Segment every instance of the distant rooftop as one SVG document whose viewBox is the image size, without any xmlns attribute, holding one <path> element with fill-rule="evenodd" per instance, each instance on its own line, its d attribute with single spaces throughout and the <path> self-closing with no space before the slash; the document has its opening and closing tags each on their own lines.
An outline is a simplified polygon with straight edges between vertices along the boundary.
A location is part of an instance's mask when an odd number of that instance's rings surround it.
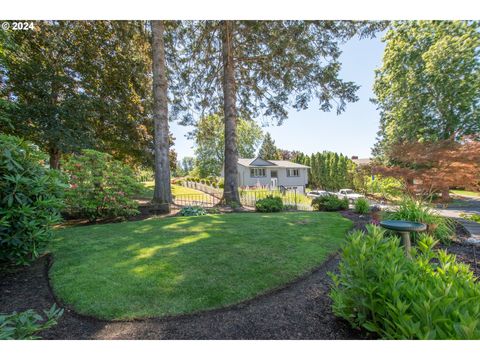
<svg viewBox="0 0 480 360">
<path fill-rule="evenodd" d="M 263 166 L 270 167 L 295 168 L 310 168 L 304 165 L 285 160 L 265 160 L 259 157 L 251 159 L 239 158 L 238 163 L 246 167 L 259 167 Z"/>
<path fill-rule="evenodd" d="M 358 156 L 352 156 L 351 160 L 356 164 L 359 165 L 369 165 L 372 161 L 372 159 L 368 158 L 358 158 Z"/>
</svg>

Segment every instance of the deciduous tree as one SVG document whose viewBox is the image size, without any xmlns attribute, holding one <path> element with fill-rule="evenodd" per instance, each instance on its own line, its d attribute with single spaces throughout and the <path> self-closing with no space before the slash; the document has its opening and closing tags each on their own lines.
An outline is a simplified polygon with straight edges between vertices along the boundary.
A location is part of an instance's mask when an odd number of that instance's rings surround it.
<svg viewBox="0 0 480 360">
<path fill-rule="evenodd" d="M 439 141 L 453 138 L 457 140 L 466 135 L 474 135 L 478 140 L 480 132 L 480 63 L 479 59 L 480 39 L 479 21 L 404 21 L 394 23 L 384 38 L 386 44 L 382 67 L 377 70 L 374 87 L 375 101 L 381 113 L 381 124 L 377 143 L 375 147 L 375 155 L 384 157 L 391 145 L 403 141 Z"/>
</svg>

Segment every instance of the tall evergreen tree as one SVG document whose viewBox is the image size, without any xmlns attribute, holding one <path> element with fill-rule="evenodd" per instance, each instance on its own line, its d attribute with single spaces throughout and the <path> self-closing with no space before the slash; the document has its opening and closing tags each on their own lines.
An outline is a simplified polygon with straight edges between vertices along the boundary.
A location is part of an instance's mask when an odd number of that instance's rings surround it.
<svg viewBox="0 0 480 360">
<path fill-rule="evenodd" d="M 358 100 L 355 94 L 358 87 L 352 83 L 340 80 L 339 44 L 358 34 L 362 36 L 370 35 L 384 25 L 377 23 L 342 21 L 196 21 L 186 23 L 184 42 L 181 47 L 185 57 L 185 66 L 182 78 L 185 83 L 186 96 L 192 103 L 192 108 L 202 112 L 216 113 L 222 108 L 225 115 L 225 172 L 224 201 L 228 203 L 240 201 L 238 190 L 237 161 L 238 156 L 236 127 L 238 115 L 247 118 L 255 118 L 261 115 L 281 123 L 288 116 L 287 107 L 291 106 L 298 110 L 306 109 L 312 100 L 317 99 L 321 110 L 330 112 L 334 107 L 338 114 L 343 111 L 347 103 Z M 184 123 L 192 123 L 194 119 L 189 111 L 184 119 Z"/>
<path fill-rule="evenodd" d="M 279 158 L 278 148 L 276 147 L 275 143 L 270 134 L 270 133 L 267 132 L 264 137 L 262 144 L 259 150 L 258 156 L 266 160 L 278 160 Z"/>
</svg>

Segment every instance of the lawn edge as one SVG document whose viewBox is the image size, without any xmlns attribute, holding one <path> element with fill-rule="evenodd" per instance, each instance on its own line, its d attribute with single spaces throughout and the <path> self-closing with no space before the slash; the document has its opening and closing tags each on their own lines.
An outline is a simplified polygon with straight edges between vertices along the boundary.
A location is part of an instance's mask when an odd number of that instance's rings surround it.
<svg viewBox="0 0 480 360">
<path fill-rule="evenodd" d="M 46 259 L 44 269 L 48 289 L 57 305 L 81 318 L 97 321 L 102 321 L 119 323 L 138 322 L 149 320 L 178 320 L 208 314 L 212 314 L 237 308 L 241 308 L 247 306 L 253 302 L 268 296 L 273 295 L 290 287 L 306 279 L 315 273 L 322 270 L 338 256 L 340 248 L 327 256 L 321 264 L 312 268 L 300 276 L 295 278 L 291 281 L 258 294 L 251 298 L 247 299 L 231 304 L 220 307 L 200 310 L 183 314 L 145 317 L 136 317 L 125 319 L 114 319 L 98 317 L 92 315 L 79 312 L 74 307 L 63 302 L 56 294 L 51 283 L 50 270 L 54 262 L 53 253 L 46 254 Z"/>
</svg>

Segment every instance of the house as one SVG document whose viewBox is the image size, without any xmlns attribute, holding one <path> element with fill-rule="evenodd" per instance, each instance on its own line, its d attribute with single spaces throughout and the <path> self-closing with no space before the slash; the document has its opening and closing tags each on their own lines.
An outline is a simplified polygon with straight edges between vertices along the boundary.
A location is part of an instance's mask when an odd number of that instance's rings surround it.
<svg viewBox="0 0 480 360">
<path fill-rule="evenodd" d="M 360 158 L 357 156 L 352 156 L 351 160 L 358 166 L 367 166 L 371 164 L 372 160 L 369 158 Z"/>
<path fill-rule="evenodd" d="M 308 180 L 308 166 L 303 165 L 283 160 L 266 160 L 259 157 L 253 159 L 238 159 L 238 182 L 240 187 L 269 187 L 273 189 L 280 188 L 292 189 L 295 188 L 298 193 L 304 193 Z"/>
</svg>

